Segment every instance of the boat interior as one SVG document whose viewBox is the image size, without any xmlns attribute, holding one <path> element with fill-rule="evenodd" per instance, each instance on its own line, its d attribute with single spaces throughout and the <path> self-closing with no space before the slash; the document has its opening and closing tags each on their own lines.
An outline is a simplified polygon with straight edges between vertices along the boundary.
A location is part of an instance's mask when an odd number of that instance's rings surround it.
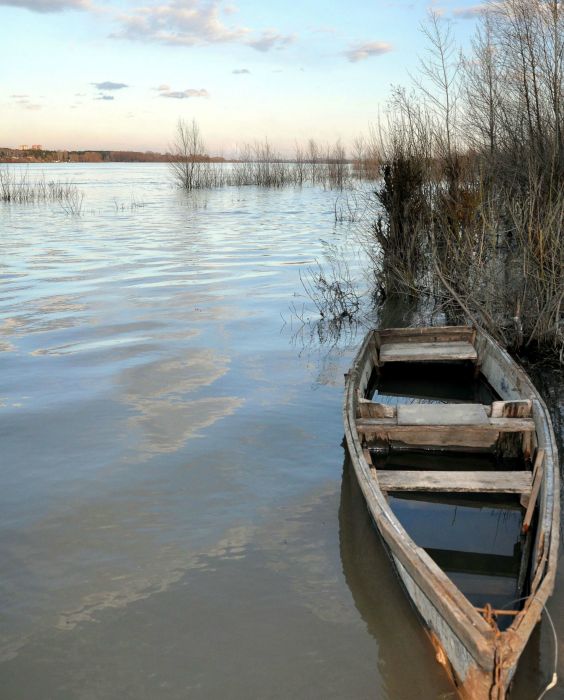
<svg viewBox="0 0 564 700">
<path fill-rule="evenodd" d="M 531 589 L 531 554 L 534 543 L 536 505 L 542 476 L 543 450 L 535 448 L 532 402 L 528 400 L 503 401 L 480 370 L 480 362 L 471 337 L 407 339 L 387 336 L 385 331 L 376 333 L 375 359 L 372 370 L 361 385 L 366 387 L 358 397 L 356 422 L 365 458 L 396 516 L 415 543 L 424 549 L 484 617 L 503 631 L 511 624 Z"/>
</svg>

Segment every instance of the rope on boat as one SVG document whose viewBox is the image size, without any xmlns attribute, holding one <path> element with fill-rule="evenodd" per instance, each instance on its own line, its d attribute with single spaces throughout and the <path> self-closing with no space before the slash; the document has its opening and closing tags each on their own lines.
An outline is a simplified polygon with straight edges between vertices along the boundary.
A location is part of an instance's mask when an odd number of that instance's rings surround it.
<svg viewBox="0 0 564 700">
<path fill-rule="evenodd" d="M 541 700 L 546 694 L 557 685 L 558 681 L 557 669 L 558 665 L 558 639 L 554 623 L 550 614 L 546 606 L 543 606 L 543 611 L 545 612 L 550 624 L 552 630 L 554 645 L 554 666 L 551 680 L 538 697 L 537 700 Z"/>
<path fill-rule="evenodd" d="M 501 668 L 502 664 L 501 649 L 497 646 L 497 642 L 501 635 L 495 621 L 496 613 L 503 613 L 503 608 L 508 605 L 517 603 L 527 599 L 528 595 L 524 597 L 512 600 L 499 610 L 493 610 L 490 604 L 486 604 L 483 609 L 478 609 L 483 615 L 484 619 L 497 631 L 496 636 L 496 652 L 494 662 L 494 684 L 490 692 L 499 693 L 501 686 Z M 557 686 L 558 682 L 558 676 L 557 672 L 558 666 L 558 639 L 555 625 L 545 603 L 540 612 L 545 612 L 551 627 L 553 637 L 554 651 L 554 658 L 553 673 L 550 681 L 537 698 L 535 700 L 542 700 L 549 691 Z M 495 693 L 491 697 L 496 698 Z"/>
</svg>

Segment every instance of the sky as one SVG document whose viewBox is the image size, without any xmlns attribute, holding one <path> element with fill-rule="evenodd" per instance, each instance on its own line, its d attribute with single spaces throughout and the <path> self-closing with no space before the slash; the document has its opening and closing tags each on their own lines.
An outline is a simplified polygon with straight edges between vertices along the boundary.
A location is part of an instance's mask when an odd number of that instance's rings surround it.
<svg viewBox="0 0 564 700">
<path fill-rule="evenodd" d="M 414 0 L 407 2 L 391 0 L 138 0 L 0 0 L 0 61 L 4 69 L 0 89 L 0 146 L 16 147 L 21 144 L 38 144 L 51 149 L 116 149 L 166 151 L 171 147 L 178 118 L 198 121 L 209 153 L 230 156 L 244 143 L 267 138 L 274 147 L 290 154 L 296 143 L 312 138 L 324 143 L 340 139 L 350 148 L 353 140 L 374 125 L 385 108 L 391 85 L 407 85 L 426 46 L 420 28 L 430 8 L 440 13 L 463 46 L 469 40 L 478 6 L 465 0 Z"/>
</svg>

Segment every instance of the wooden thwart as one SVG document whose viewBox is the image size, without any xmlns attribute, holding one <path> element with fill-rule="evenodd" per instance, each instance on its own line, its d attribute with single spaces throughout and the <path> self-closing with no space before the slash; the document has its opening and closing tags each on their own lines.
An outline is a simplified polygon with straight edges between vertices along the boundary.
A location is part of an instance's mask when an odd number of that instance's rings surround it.
<svg viewBox="0 0 564 700">
<path fill-rule="evenodd" d="M 477 351 L 470 342 L 462 341 L 450 342 L 386 342 L 381 345 L 379 353 L 380 364 L 387 362 L 435 362 L 468 360 L 477 361 Z"/>
<path fill-rule="evenodd" d="M 357 419 L 357 430 L 363 434 L 385 433 L 392 435 L 400 435 L 407 432 L 412 432 L 415 427 L 421 430 L 431 434 L 435 431 L 439 431 L 449 428 L 460 428 L 466 430 L 470 434 L 473 430 L 497 432 L 532 432 L 536 429 L 533 419 L 509 418 L 490 418 L 484 423 L 474 423 L 466 422 L 456 423 L 450 422 L 429 424 L 425 423 L 398 424 L 395 419 Z"/>
<path fill-rule="evenodd" d="M 374 336 L 378 346 L 386 342 L 394 342 L 398 341 L 405 342 L 442 342 L 467 341 L 474 344 L 476 337 L 476 330 L 469 326 L 444 326 L 442 327 L 379 329 L 374 332 Z"/>
<path fill-rule="evenodd" d="M 397 410 L 397 425 L 425 426 L 440 425 L 444 426 L 477 425 L 487 425 L 489 421 L 485 408 L 480 404 L 411 404 L 407 405 L 398 405 Z"/>
<path fill-rule="evenodd" d="M 481 472 L 473 471 L 463 472 L 441 471 L 385 470 L 378 470 L 376 474 L 380 488 L 385 491 L 427 491 L 450 492 L 523 494 L 531 492 L 532 484 L 532 474 L 527 471 L 503 471 Z"/>
</svg>

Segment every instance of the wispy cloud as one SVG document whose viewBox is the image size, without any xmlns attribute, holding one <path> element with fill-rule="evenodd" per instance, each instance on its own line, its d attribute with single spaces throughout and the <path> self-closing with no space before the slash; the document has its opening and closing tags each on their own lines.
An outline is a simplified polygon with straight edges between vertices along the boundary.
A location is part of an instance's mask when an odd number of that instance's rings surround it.
<svg viewBox="0 0 564 700">
<path fill-rule="evenodd" d="M 171 90 L 170 86 L 167 84 L 160 84 L 160 85 L 154 88 L 151 88 L 155 91 L 162 92 L 167 92 Z"/>
<path fill-rule="evenodd" d="M 231 72 L 236 75 L 250 74 L 250 72 L 248 69 L 244 68 L 242 69 L 235 69 Z"/>
<path fill-rule="evenodd" d="M 116 98 L 112 95 L 101 95 L 99 96 L 94 98 L 95 100 L 112 101 Z"/>
<path fill-rule="evenodd" d="M 39 13 L 47 13 L 60 12 L 68 9 L 81 10 L 89 9 L 91 6 L 89 0 L 0 0 L 0 6 L 9 6 L 16 7 Z"/>
<path fill-rule="evenodd" d="M 262 32 L 258 38 L 250 39 L 244 43 L 261 52 L 267 52 L 274 48 L 281 49 L 290 44 L 294 43 L 296 40 L 296 35 L 283 35 L 271 30 L 267 30 Z"/>
<path fill-rule="evenodd" d="M 35 103 L 31 102 L 29 95 L 25 94 L 12 94 L 11 97 L 17 105 L 27 110 L 33 111 L 37 111 L 42 109 L 42 105 Z"/>
<path fill-rule="evenodd" d="M 479 4 L 468 7 L 453 8 L 452 12 L 453 16 L 459 19 L 467 19 L 471 20 L 476 18 L 482 15 L 489 10 L 491 10 L 491 6 L 484 4 Z"/>
<path fill-rule="evenodd" d="M 170 98 L 175 99 L 204 98 L 208 98 L 210 96 L 208 91 L 205 89 L 188 89 L 181 91 L 160 91 L 160 97 Z"/>
<path fill-rule="evenodd" d="M 193 46 L 222 43 L 242 43 L 261 51 L 267 51 L 273 48 L 282 48 L 296 39 L 292 36 L 279 34 L 270 29 L 257 33 L 247 27 L 226 25 L 221 14 L 229 14 L 230 6 L 223 6 L 220 0 L 171 0 L 167 3 L 134 8 L 131 12 L 121 14 L 118 19 L 121 25 L 121 29 L 110 36 L 114 38 L 153 42 L 174 46 Z"/>
<path fill-rule="evenodd" d="M 129 87 L 128 84 L 109 81 L 105 81 L 98 83 L 91 83 L 99 90 L 103 91 L 107 91 L 120 90 Z"/>
<path fill-rule="evenodd" d="M 350 62 L 358 62 L 376 56 L 380 56 L 393 51 L 393 45 L 387 42 L 366 42 L 351 47 L 351 48 L 343 52 L 343 53 Z"/>
</svg>

